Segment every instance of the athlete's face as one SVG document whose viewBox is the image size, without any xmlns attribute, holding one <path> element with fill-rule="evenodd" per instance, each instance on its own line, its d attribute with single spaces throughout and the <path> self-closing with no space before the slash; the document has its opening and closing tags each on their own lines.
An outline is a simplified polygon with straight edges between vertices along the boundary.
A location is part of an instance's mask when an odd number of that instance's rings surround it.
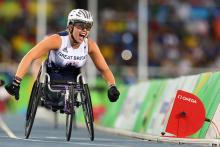
<svg viewBox="0 0 220 147">
<path fill-rule="evenodd" d="M 91 24 L 80 22 L 78 22 L 74 24 L 73 34 L 72 34 L 74 38 L 78 43 L 82 43 L 85 37 L 87 37 L 90 31 L 92 26 L 91 25 Z"/>
</svg>

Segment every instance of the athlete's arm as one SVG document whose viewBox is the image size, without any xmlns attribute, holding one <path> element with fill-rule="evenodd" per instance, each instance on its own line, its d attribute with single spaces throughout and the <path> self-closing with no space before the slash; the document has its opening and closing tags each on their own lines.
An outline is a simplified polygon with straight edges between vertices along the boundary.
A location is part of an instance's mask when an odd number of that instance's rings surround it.
<svg viewBox="0 0 220 147">
<path fill-rule="evenodd" d="M 103 77 L 106 81 L 109 86 L 115 84 L 115 80 L 113 74 L 109 68 L 103 56 L 100 51 L 99 47 L 98 46 L 93 40 L 89 39 L 88 40 L 89 54 L 96 67 L 101 73 Z"/>
<path fill-rule="evenodd" d="M 60 47 L 61 43 L 61 39 L 59 35 L 58 34 L 54 34 L 54 35 L 49 36 L 44 39 L 31 49 L 23 58 L 19 64 L 17 71 L 15 76 L 21 78 L 25 75 L 28 69 L 33 61 L 34 60 L 39 58 L 48 53 L 48 51 L 52 50 L 53 49 L 58 49 Z"/>
</svg>

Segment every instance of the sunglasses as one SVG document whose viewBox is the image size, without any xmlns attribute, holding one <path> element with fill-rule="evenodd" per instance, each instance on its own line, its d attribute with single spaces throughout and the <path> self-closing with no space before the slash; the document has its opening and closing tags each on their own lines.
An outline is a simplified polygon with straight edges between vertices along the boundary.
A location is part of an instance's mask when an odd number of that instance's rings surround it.
<svg viewBox="0 0 220 147">
<path fill-rule="evenodd" d="M 75 23 L 74 24 L 74 25 L 76 28 L 81 30 L 86 29 L 88 31 L 90 31 L 92 27 L 92 24 L 83 22 L 77 22 Z"/>
</svg>

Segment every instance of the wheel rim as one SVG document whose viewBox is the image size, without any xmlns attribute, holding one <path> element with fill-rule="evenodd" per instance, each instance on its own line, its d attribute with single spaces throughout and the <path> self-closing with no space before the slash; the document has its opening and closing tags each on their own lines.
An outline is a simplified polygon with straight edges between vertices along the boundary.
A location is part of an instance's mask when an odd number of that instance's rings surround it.
<svg viewBox="0 0 220 147">
<path fill-rule="evenodd" d="M 88 107 L 88 104 L 87 104 L 83 107 L 85 107 L 84 110 L 84 116 L 86 123 L 87 128 L 91 139 L 93 140 L 93 125 L 91 115 L 89 112 L 90 111 Z"/>
<path fill-rule="evenodd" d="M 73 118 L 75 114 L 74 107 L 74 87 L 72 86 L 70 87 L 69 100 L 70 100 L 69 104 L 69 108 L 71 111 L 70 113 L 72 114 L 66 114 L 66 137 L 67 141 L 69 141 L 71 137 L 72 128 L 73 122 Z"/>
<path fill-rule="evenodd" d="M 73 117 L 74 113 L 72 114 L 66 114 L 66 137 L 67 141 L 69 141 L 71 137 L 72 127 Z"/>
<path fill-rule="evenodd" d="M 82 104 L 82 106 L 84 114 L 85 122 L 90 136 L 90 140 L 93 141 L 94 139 L 94 133 L 93 122 L 93 118 L 92 105 L 90 96 L 88 86 L 87 84 L 84 84 L 84 90 L 85 90 L 84 94 L 81 94 Z"/>
<path fill-rule="evenodd" d="M 26 118 L 25 133 L 26 138 L 29 138 L 34 121 L 37 109 L 40 97 L 39 99 L 39 90 L 41 86 L 40 85 L 33 88 L 36 88 L 35 91 L 32 92 L 34 92 L 32 96 L 31 94 L 32 98 L 31 96 L 27 112 Z"/>
</svg>

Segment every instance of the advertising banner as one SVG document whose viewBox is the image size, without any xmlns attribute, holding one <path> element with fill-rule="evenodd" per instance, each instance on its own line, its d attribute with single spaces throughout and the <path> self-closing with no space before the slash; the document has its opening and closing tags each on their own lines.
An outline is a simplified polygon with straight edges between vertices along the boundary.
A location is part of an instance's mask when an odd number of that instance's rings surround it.
<svg viewBox="0 0 220 147">
<path fill-rule="evenodd" d="M 148 124 L 151 118 L 152 112 L 153 114 L 154 107 L 156 103 L 157 99 L 157 97 L 159 97 L 163 91 L 165 86 L 167 82 L 167 80 L 153 80 L 149 81 L 149 87 L 142 105 L 140 109 L 139 113 L 134 126 L 133 131 L 138 132 L 145 132 L 146 127 Z"/>
<path fill-rule="evenodd" d="M 132 130 L 135 124 L 135 120 L 136 120 L 139 113 L 141 107 L 144 101 L 145 95 L 146 95 L 148 90 L 149 84 L 148 82 L 144 83 L 140 83 L 136 85 L 131 86 L 129 89 L 128 94 L 126 97 L 125 101 L 117 118 L 115 124 L 115 128 L 125 129 L 128 130 Z"/>
</svg>

